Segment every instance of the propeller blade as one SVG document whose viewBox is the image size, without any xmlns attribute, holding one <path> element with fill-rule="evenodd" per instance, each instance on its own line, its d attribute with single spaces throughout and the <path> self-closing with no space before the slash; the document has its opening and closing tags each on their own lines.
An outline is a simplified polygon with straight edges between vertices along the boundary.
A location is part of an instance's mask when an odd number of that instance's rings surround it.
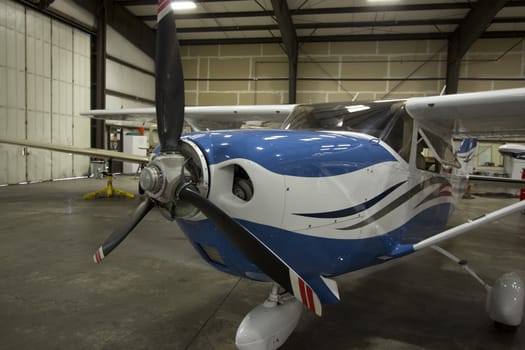
<svg viewBox="0 0 525 350">
<path fill-rule="evenodd" d="M 293 290 L 290 279 L 292 275 L 298 275 L 282 260 L 270 249 L 254 235 L 209 200 L 200 195 L 197 191 L 189 186 L 185 186 L 179 193 L 179 198 L 190 203 L 196 207 L 210 219 L 227 237 L 230 241 L 238 249 L 251 261 L 268 276 L 278 283 L 284 288 L 293 294 Z"/>
<path fill-rule="evenodd" d="M 171 1 L 167 0 L 159 0 L 158 4 L 155 63 L 156 65 L 156 109 L 159 140 L 161 147 L 161 152 L 167 153 L 175 151 L 182 131 L 184 119 L 184 79 L 179 45 L 176 34 L 175 16 L 171 7 Z"/>
<path fill-rule="evenodd" d="M 131 215 L 131 220 L 127 223 L 123 225 L 109 236 L 95 253 L 93 257 L 95 263 L 99 263 L 115 248 L 121 243 L 136 226 L 153 207 L 154 203 L 150 199 L 146 199 L 139 204 Z"/>
</svg>

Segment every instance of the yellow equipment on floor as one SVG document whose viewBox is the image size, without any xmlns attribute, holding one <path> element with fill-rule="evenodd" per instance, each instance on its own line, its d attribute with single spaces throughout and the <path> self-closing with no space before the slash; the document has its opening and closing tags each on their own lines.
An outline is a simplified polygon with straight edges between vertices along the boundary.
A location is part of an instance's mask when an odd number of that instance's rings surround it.
<svg viewBox="0 0 525 350">
<path fill-rule="evenodd" d="M 109 198 L 115 195 L 125 196 L 129 198 L 134 199 L 135 195 L 129 192 L 117 189 L 113 187 L 112 182 L 112 173 L 106 172 L 103 174 L 107 176 L 107 183 L 106 187 L 100 190 L 85 194 L 83 197 L 85 200 L 93 198 L 100 196 L 104 196 L 107 198 Z"/>
</svg>

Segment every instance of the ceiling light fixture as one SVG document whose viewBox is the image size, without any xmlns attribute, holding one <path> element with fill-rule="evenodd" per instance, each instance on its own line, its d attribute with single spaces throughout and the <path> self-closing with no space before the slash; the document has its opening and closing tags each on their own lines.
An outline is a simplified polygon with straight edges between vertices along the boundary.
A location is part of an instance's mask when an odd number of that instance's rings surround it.
<svg viewBox="0 0 525 350">
<path fill-rule="evenodd" d="M 197 7 L 194 1 L 172 1 L 171 3 L 171 7 L 173 11 L 186 10 L 194 9 Z"/>
</svg>

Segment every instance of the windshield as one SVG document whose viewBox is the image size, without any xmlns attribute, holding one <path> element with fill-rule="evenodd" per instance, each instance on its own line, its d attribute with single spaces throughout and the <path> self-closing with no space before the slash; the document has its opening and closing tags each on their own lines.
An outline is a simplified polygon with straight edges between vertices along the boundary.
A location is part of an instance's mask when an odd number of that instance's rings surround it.
<svg viewBox="0 0 525 350">
<path fill-rule="evenodd" d="M 398 118 L 400 110 L 404 104 L 404 101 L 394 101 L 390 102 L 376 102 L 360 103 L 352 102 L 347 104 L 343 103 L 333 103 L 317 104 L 305 106 L 298 106 L 291 114 L 283 124 L 283 128 L 296 130 L 309 129 L 333 131 L 353 131 L 363 133 L 380 138 L 384 138 L 389 132 L 395 119 Z"/>
<path fill-rule="evenodd" d="M 302 106 L 296 108 L 283 124 L 283 128 L 296 130 L 307 129 L 330 131 L 350 131 L 363 133 L 381 139 L 391 147 L 404 159 L 408 162 L 410 157 L 413 122 L 412 118 L 406 113 L 404 107 L 405 101 L 387 101 L 389 102 L 347 103 L 331 103 Z"/>
</svg>

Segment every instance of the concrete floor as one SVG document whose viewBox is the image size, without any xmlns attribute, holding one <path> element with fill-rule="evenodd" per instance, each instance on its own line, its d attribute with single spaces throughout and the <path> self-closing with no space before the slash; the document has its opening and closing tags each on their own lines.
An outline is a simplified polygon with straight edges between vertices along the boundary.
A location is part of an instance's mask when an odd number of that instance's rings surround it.
<svg viewBox="0 0 525 350">
<path fill-rule="evenodd" d="M 104 180 L 85 179 L 4 187 L 0 188 L 0 349 L 233 349 L 236 328 L 246 313 L 265 299 L 272 285 L 243 280 L 220 273 L 203 262 L 188 244 L 175 223 L 167 222 L 155 209 L 146 217 L 133 233 L 103 264 L 95 265 L 92 261 L 93 252 L 119 222 L 139 201 L 121 198 L 82 200 L 82 194 L 104 187 Z M 378 267 L 337 278 L 342 301 L 339 305 L 325 306 L 322 319 L 305 311 L 299 326 L 281 349 L 525 349 L 525 325 L 514 334 L 496 331 L 484 312 L 484 291 L 479 284 L 446 259 L 430 249 Z M 515 271 L 525 278 L 525 215 L 517 214 L 442 245 L 465 259 L 484 277 L 491 281 L 504 272 Z M 456 224 L 516 200 L 479 198 L 462 202 L 452 221 Z M 117 187 L 132 191 L 136 190 L 136 180 L 130 177 L 117 177 L 114 182 Z"/>
</svg>

